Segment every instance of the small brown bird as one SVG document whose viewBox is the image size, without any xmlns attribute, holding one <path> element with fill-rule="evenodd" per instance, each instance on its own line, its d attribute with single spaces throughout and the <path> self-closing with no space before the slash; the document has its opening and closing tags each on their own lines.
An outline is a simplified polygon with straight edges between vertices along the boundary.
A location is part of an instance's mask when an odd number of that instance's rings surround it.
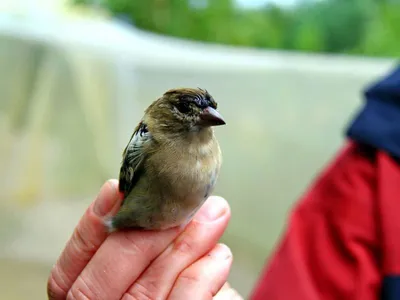
<svg viewBox="0 0 400 300">
<path fill-rule="evenodd" d="M 181 88 L 167 91 L 163 96 L 152 103 L 146 110 L 144 116 L 134 131 L 124 151 L 119 179 L 119 189 L 124 194 L 124 199 L 118 213 L 106 221 L 109 231 L 132 228 L 154 230 L 162 230 L 178 226 L 185 226 L 212 192 L 220 170 L 222 159 L 220 148 L 211 126 L 225 125 L 223 117 L 217 112 L 217 104 L 213 98 L 207 91 L 202 89 Z"/>
</svg>

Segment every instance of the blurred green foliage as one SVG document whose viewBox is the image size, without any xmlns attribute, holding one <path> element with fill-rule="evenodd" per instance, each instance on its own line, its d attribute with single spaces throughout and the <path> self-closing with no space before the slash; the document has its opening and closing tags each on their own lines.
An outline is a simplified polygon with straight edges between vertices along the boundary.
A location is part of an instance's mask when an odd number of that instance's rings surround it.
<svg viewBox="0 0 400 300">
<path fill-rule="evenodd" d="M 267 5 L 258 10 L 240 9 L 236 6 L 234 0 L 103 0 L 102 3 L 114 16 L 121 17 L 138 27 L 149 31 L 183 38 L 215 43 L 274 49 L 297 50 L 310 52 L 343 53 L 374 56 L 399 57 L 400 52 L 400 0 L 321 0 L 317 1 L 307 0 L 300 1 L 297 5 L 289 8 L 275 5 Z M 75 0 L 76 3 L 90 4 L 94 0 Z"/>
</svg>

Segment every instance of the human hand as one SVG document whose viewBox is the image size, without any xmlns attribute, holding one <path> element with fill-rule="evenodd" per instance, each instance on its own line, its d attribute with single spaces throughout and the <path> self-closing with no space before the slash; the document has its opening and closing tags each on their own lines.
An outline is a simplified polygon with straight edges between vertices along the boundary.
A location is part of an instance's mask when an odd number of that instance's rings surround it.
<svg viewBox="0 0 400 300">
<path fill-rule="evenodd" d="M 219 291 L 216 296 L 211 299 L 216 300 L 243 300 L 243 298 L 241 296 L 236 290 L 232 288 L 228 282 L 227 281 Z"/>
<path fill-rule="evenodd" d="M 230 210 L 226 201 L 218 197 L 210 197 L 185 229 L 174 228 L 164 231 L 124 231 L 108 234 L 104 227 L 103 216 L 115 213 L 120 205 L 121 199 L 118 189 L 118 181 L 110 180 L 104 184 L 97 198 L 89 207 L 79 222 L 66 246 L 52 270 L 49 277 L 47 291 L 50 300 L 68 299 L 93 299 L 100 300 L 127 299 L 211 299 L 217 295 L 218 299 L 237 299 L 222 296 L 230 287 L 226 285 L 221 289 L 227 279 L 232 261 L 232 255 L 228 247 L 217 243 L 227 226 L 230 216 Z"/>
</svg>

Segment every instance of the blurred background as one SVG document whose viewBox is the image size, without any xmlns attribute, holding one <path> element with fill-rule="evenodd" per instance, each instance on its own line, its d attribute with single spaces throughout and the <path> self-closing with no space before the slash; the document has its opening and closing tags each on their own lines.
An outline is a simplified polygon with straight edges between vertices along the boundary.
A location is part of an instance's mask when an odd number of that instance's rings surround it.
<svg viewBox="0 0 400 300">
<path fill-rule="evenodd" d="M 343 142 L 343 130 L 362 104 L 362 92 L 366 85 L 386 74 L 395 64 L 400 52 L 400 1 L 390 0 L 101 0 L 95 1 L 31 0 L 0 0 L 0 177 L 0 299 L 45 299 L 47 275 L 83 212 L 96 195 L 103 182 L 109 178 L 117 178 L 122 151 L 145 108 L 167 89 L 182 86 L 204 87 L 216 98 L 228 125 L 215 129 L 225 158 L 216 192 L 230 201 L 233 218 L 222 240 L 232 248 L 235 259 L 230 281 L 244 297 L 248 296 L 267 258 L 278 241 L 291 207 Z"/>
</svg>

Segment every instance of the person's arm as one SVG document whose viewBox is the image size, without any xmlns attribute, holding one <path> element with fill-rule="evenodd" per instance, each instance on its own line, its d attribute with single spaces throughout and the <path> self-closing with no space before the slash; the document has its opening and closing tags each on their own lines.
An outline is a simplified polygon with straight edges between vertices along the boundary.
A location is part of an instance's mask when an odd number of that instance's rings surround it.
<svg viewBox="0 0 400 300">
<path fill-rule="evenodd" d="M 381 282 L 380 259 L 381 252 L 377 201 L 375 201 L 377 184 L 376 177 L 375 154 L 373 149 L 351 143 L 317 179 L 309 191 L 294 208 L 289 219 L 288 226 L 278 247 L 264 271 L 250 299 L 255 300 L 332 300 L 366 300 L 379 299 Z"/>
</svg>

